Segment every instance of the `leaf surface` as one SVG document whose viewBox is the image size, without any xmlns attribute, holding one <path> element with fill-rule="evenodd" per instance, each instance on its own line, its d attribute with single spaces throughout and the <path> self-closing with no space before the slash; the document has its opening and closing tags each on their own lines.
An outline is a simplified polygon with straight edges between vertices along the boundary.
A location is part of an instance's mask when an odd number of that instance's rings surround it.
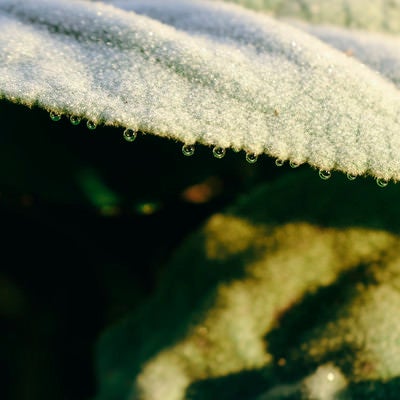
<svg viewBox="0 0 400 400">
<path fill-rule="evenodd" d="M 264 153 L 277 158 L 298 163 L 306 162 L 320 170 L 338 170 L 356 175 L 369 174 L 381 179 L 400 179 L 400 163 L 397 155 L 400 148 L 400 93 L 394 84 L 359 62 L 334 49 L 313 36 L 287 24 L 233 5 L 202 1 L 157 1 L 139 2 L 133 6 L 126 2 L 115 2 L 110 5 L 99 2 L 55 0 L 23 1 L 0 0 L 0 94 L 11 101 L 40 106 L 52 111 L 85 118 L 96 123 L 125 127 L 179 140 L 187 144 L 199 143 L 226 148 L 237 148 L 256 155 Z"/>
<path fill-rule="evenodd" d="M 266 11 L 276 16 L 283 17 L 292 17 L 306 20 L 313 23 L 339 25 L 366 30 L 396 33 L 400 33 L 400 0 L 369 0 L 367 4 L 364 0 L 333 0 L 329 1 L 321 0 L 225 0 L 227 1 L 243 5 L 252 9 Z"/>
</svg>

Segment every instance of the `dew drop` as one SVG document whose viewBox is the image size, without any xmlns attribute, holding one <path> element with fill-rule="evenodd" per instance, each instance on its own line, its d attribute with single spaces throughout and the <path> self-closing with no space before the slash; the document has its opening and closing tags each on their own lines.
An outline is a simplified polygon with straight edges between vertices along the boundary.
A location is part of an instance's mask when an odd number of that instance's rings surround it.
<svg viewBox="0 0 400 400">
<path fill-rule="evenodd" d="M 224 157 L 226 153 L 226 150 L 224 148 L 220 147 L 214 147 L 213 149 L 213 153 L 214 157 L 220 159 Z"/>
<path fill-rule="evenodd" d="M 275 165 L 278 167 L 282 167 L 283 166 L 285 161 L 281 159 L 276 159 L 275 161 Z"/>
<path fill-rule="evenodd" d="M 377 177 L 376 182 L 378 186 L 383 188 L 387 186 L 388 186 L 389 181 L 385 179 L 379 178 L 378 179 Z"/>
<path fill-rule="evenodd" d="M 232 150 L 233 152 L 238 153 L 242 150 L 241 149 L 237 147 L 233 147 Z"/>
<path fill-rule="evenodd" d="M 60 121 L 61 117 L 61 114 L 54 112 L 50 112 L 50 114 L 49 114 L 52 121 L 56 121 L 54 122 Z"/>
<path fill-rule="evenodd" d="M 320 170 L 319 173 L 319 177 L 324 180 L 327 180 L 331 178 L 331 172 L 327 170 Z"/>
<path fill-rule="evenodd" d="M 291 168 L 297 168 L 301 165 L 300 164 L 293 161 L 290 161 L 289 164 Z"/>
<path fill-rule="evenodd" d="M 88 129 L 91 130 L 95 130 L 97 126 L 96 123 L 95 123 L 92 121 L 88 120 L 86 124 Z"/>
<path fill-rule="evenodd" d="M 131 142 L 135 141 L 135 140 L 137 136 L 137 132 L 130 128 L 124 129 L 123 136 L 126 141 Z"/>
<path fill-rule="evenodd" d="M 347 174 L 347 179 L 351 181 L 355 180 L 357 177 L 358 176 L 348 173 Z"/>
<path fill-rule="evenodd" d="M 75 126 L 80 124 L 81 120 L 81 118 L 77 116 L 72 116 L 70 117 L 70 121 L 74 126 L 75 124 Z"/>
<path fill-rule="evenodd" d="M 187 144 L 182 146 L 182 151 L 183 155 L 188 156 L 192 156 L 195 152 L 195 146 L 193 145 L 187 145 Z"/>
<path fill-rule="evenodd" d="M 253 164 L 257 162 L 258 158 L 258 156 L 256 154 L 252 153 L 246 153 L 246 161 L 251 164 Z"/>
</svg>

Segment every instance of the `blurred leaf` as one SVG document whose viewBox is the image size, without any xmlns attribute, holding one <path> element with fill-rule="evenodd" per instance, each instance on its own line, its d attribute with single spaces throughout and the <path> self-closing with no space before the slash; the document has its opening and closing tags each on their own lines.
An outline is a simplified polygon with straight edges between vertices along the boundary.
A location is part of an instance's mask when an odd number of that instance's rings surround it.
<svg viewBox="0 0 400 400">
<path fill-rule="evenodd" d="M 364 181 L 349 182 L 338 176 L 328 184 L 306 173 L 298 173 L 264 186 L 245 196 L 233 207 L 222 214 L 215 214 L 201 230 L 185 241 L 168 265 L 160 280 L 157 294 L 133 315 L 106 332 L 100 340 L 98 351 L 99 400 L 119 399 L 170 400 L 217 398 L 233 400 L 238 398 L 301 399 L 360 399 L 382 396 L 387 399 L 396 399 L 394 388 L 400 389 L 396 376 L 400 376 L 400 332 L 396 315 L 400 302 L 399 246 L 400 218 L 397 209 L 400 193 L 395 186 L 380 190 Z"/>
</svg>

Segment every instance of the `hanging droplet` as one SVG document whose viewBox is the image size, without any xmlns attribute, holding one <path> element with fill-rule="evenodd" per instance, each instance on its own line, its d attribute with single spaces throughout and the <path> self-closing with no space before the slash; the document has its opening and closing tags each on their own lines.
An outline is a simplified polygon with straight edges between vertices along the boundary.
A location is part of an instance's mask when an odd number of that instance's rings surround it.
<svg viewBox="0 0 400 400">
<path fill-rule="evenodd" d="M 301 165 L 300 164 L 293 161 L 290 161 L 289 164 L 291 168 L 297 168 Z"/>
<path fill-rule="evenodd" d="M 347 172 L 347 176 L 346 174 L 348 180 L 352 181 L 356 179 L 357 177 L 358 176 L 348 173 Z"/>
<path fill-rule="evenodd" d="M 195 146 L 193 145 L 188 145 L 186 144 L 182 146 L 182 151 L 183 155 L 188 156 L 192 156 L 195 152 Z"/>
<path fill-rule="evenodd" d="M 282 167 L 283 166 L 285 161 L 281 159 L 276 159 L 275 161 L 275 165 L 278 167 Z"/>
<path fill-rule="evenodd" d="M 252 153 L 246 153 L 246 161 L 251 164 L 253 164 L 257 162 L 258 158 L 258 156 L 256 154 Z"/>
<path fill-rule="evenodd" d="M 77 116 L 72 116 L 70 117 L 70 121 L 74 126 L 75 124 L 75 126 L 80 124 L 81 120 L 81 118 Z"/>
<path fill-rule="evenodd" d="M 54 122 L 60 121 L 61 117 L 61 114 L 54 112 L 50 112 L 49 114 L 52 121 L 56 121 Z"/>
<path fill-rule="evenodd" d="M 377 185 L 380 187 L 384 188 L 384 187 L 388 186 L 389 181 L 385 179 L 381 178 L 377 178 L 376 181 Z"/>
<path fill-rule="evenodd" d="M 135 141 L 135 140 L 137 136 L 137 132 L 130 128 L 124 129 L 123 136 L 126 141 L 131 142 Z"/>
<path fill-rule="evenodd" d="M 95 123 L 92 121 L 88 120 L 86 124 L 88 129 L 91 130 L 95 130 L 97 126 L 96 123 Z"/>
<path fill-rule="evenodd" d="M 236 147 L 233 147 L 232 150 L 233 152 L 238 153 L 242 150 L 241 149 Z"/>
<path fill-rule="evenodd" d="M 331 172 L 327 170 L 319 170 L 319 177 L 324 180 L 327 180 L 331 178 Z"/>
<path fill-rule="evenodd" d="M 213 153 L 214 157 L 220 159 L 224 157 L 226 153 L 226 150 L 224 148 L 220 147 L 214 147 L 213 149 Z"/>
</svg>

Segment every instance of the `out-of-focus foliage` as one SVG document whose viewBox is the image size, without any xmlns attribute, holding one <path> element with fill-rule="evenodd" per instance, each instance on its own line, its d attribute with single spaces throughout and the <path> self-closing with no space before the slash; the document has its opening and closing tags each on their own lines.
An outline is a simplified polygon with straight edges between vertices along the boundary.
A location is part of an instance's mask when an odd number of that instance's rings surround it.
<svg viewBox="0 0 400 400">
<path fill-rule="evenodd" d="M 98 358 L 100 386 L 99 400 L 119 399 L 170 400 L 219 398 L 224 399 L 322 399 L 361 399 L 370 398 L 395 399 L 399 389 L 400 342 L 399 323 L 395 316 L 400 305 L 400 271 L 399 237 L 400 221 L 397 206 L 400 195 L 396 186 L 381 192 L 367 182 L 349 182 L 339 177 L 327 184 L 306 173 L 298 173 L 265 186 L 243 197 L 236 206 L 214 216 L 177 251 L 159 283 L 158 292 L 141 310 L 107 332 L 100 341 Z"/>
</svg>

